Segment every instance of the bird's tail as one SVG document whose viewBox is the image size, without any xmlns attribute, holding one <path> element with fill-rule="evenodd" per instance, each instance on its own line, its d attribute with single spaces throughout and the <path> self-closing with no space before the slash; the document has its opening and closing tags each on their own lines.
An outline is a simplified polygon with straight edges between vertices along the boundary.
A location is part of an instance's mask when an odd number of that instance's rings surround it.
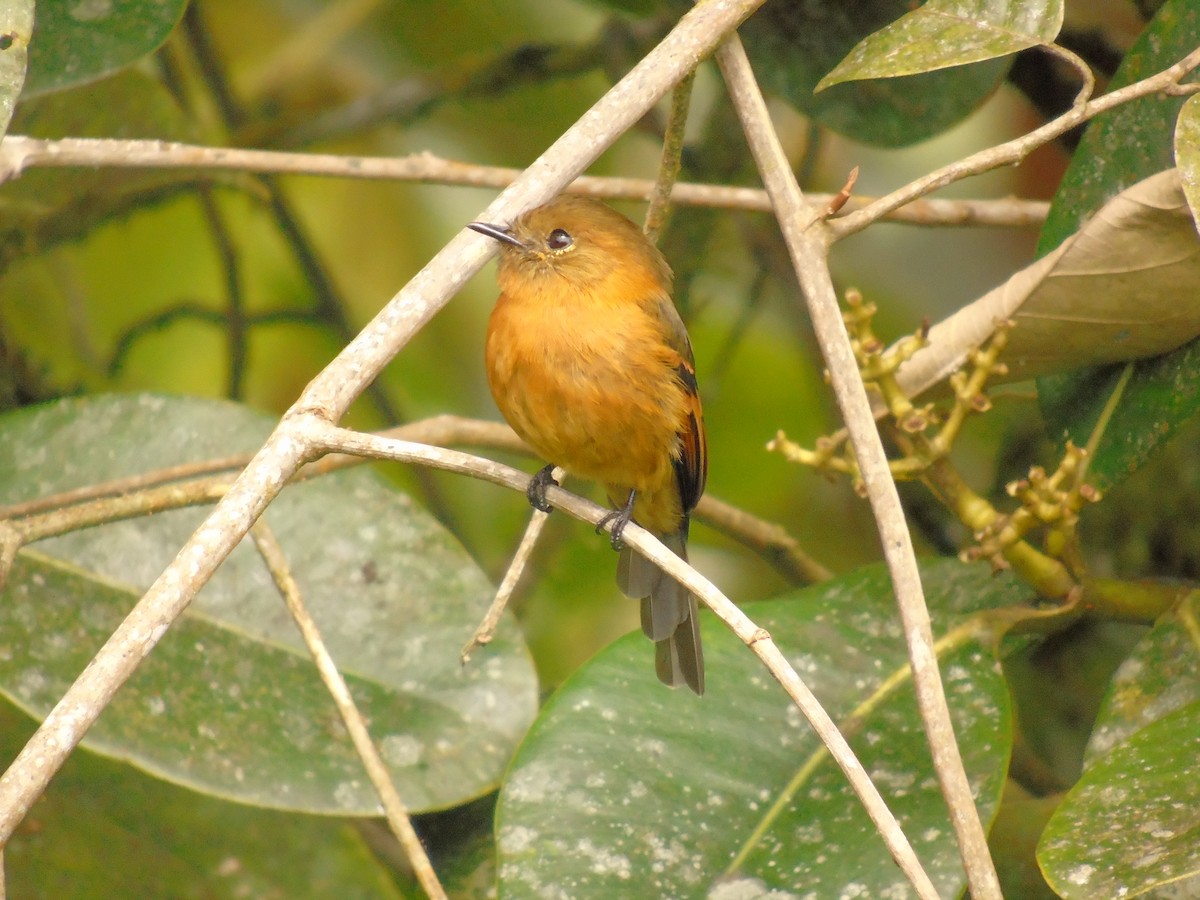
<svg viewBox="0 0 1200 900">
<path fill-rule="evenodd" d="M 686 683 L 698 696 L 704 693 L 704 667 L 695 596 L 652 563 L 628 547 L 621 550 L 616 581 L 625 596 L 641 601 L 641 619 L 643 632 L 656 643 L 656 672 L 662 682 L 673 687 Z M 687 521 L 677 533 L 658 536 L 662 542 L 682 559 L 687 560 Z"/>
</svg>

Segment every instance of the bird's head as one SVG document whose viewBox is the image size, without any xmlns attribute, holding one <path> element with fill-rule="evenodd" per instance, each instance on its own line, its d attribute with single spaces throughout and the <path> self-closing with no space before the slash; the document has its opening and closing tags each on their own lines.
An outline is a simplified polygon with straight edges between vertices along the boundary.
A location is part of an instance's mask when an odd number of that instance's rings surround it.
<svg viewBox="0 0 1200 900">
<path fill-rule="evenodd" d="M 618 267 L 670 291 L 671 271 L 663 256 L 632 221 L 598 200 L 565 195 L 523 214 L 508 227 L 474 221 L 467 226 L 500 242 L 500 277 L 502 284 L 515 278 L 534 279 L 542 283 L 561 279 L 580 289 L 606 282 Z"/>
</svg>

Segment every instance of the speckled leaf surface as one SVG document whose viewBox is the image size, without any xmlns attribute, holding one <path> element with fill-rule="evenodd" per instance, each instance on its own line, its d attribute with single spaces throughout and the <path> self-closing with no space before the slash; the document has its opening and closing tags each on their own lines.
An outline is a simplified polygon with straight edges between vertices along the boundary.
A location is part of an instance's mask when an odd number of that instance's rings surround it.
<svg viewBox="0 0 1200 900">
<path fill-rule="evenodd" d="M 929 0 L 922 5 L 885 28 L 866 37 L 819 83 L 817 90 L 846 81 L 909 75 L 993 59 L 1053 40 L 1061 27 L 1063 16 L 1062 0 L 997 3 L 992 0 Z"/>
<path fill-rule="evenodd" d="M 131 64 L 153 52 L 165 41 L 187 7 L 187 0 L 55 0 L 38 4 L 35 28 L 30 48 L 30 65 L 26 93 L 31 96 L 95 80 Z"/>
<path fill-rule="evenodd" d="M 1098 897 L 1117 897 L 1162 896 L 1191 897 L 1200 883 L 1200 778 L 1196 778 L 1196 761 L 1200 756 L 1200 701 L 1190 702 L 1142 729 L 1089 766 L 1049 822 L 1039 844 L 1038 859 L 1049 883 L 1065 900 L 1091 900 Z"/>
<path fill-rule="evenodd" d="M 769 0 L 738 29 L 757 76 L 765 88 L 780 95 L 808 117 L 856 140 L 880 146 L 905 146 L 943 132 L 978 108 L 1000 83 L 1007 68 L 1004 60 L 990 60 L 975 65 L 875 81 L 840 84 L 814 95 L 816 86 L 862 39 L 907 14 L 913 6 L 906 0 L 858 0 L 854 3 L 799 3 L 788 0 Z"/>
<path fill-rule="evenodd" d="M 653 677 L 651 647 L 639 633 L 620 640 L 595 658 L 551 699 L 520 750 L 501 794 L 496 818 L 501 897 L 706 897 L 719 886 L 731 896 L 765 896 L 768 889 L 786 890 L 797 896 L 909 896 L 906 884 L 850 789 L 785 694 L 744 646 L 707 615 L 703 618 L 709 691 L 703 698 L 662 688 Z M 955 842 L 933 772 L 908 678 L 891 691 L 879 690 L 886 679 L 905 668 L 905 652 L 885 569 L 873 566 L 828 584 L 747 608 L 751 618 L 766 628 L 837 720 L 863 715 L 850 741 L 904 828 L 943 896 L 955 896 L 964 885 Z M 1012 736 L 1007 692 L 991 651 L 972 641 L 963 630 L 940 660 L 966 765 L 985 821 L 994 814 L 1004 777 Z M 1027 593 L 1009 577 L 994 578 L 987 567 L 942 561 L 926 564 L 922 575 L 940 632 L 978 609 L 1024 602 Z"/>
<path fill-rule="evenodd" d="M 1177 607 L 1160 618 L 1153 628 L 1137 645 L 1113 676 L 1086 751 L 1085 764 L 1094 763 L 1117 746 L 1176 710 L 1192 703 L 1200 703 L 1200 592 L 1192 591 Z M 1184 758 L 1185 747 L 1179 746 L 1180 758 Z"/>
<path fill-rule="evenodd" d="M 1051 820 L 1040 844 L 1039 859 L 1051 884 L 1066 898 L 1138 896 L 1165 889 L 1165 896 L 1194 896 L 1186 891 L 1174 894 L 1180 880 L 1200 878 L 1200 799 L 1195 768 L 1200 742 L 1200 594 L 1193 591 L 1174 609 L 1160 618 L 1124 661 L 1112 678 L 1086 750 L 1084 774 Z"/>
<path fill-rule="evenodd" d="M 527 655 L 511 624 L 465 669 L 457 654 L 490 600 L 491 587 L 458 544 L 434 521 L 368 471 L 355 469 L 288 488 L 266 513 L 327 643 L 369 713 L 372 731 L 398 777 L 402 797 L 416 810 L 448 806 L 490 790 L 535 711 L 536 681 Z M 257 555 L 244 541 L 99 722 L 89 739 L 93 748 L 134 762 L 149 771 L 208 792 L 270 806 L 347 813 L 375 812 L 378 807 L 288 615 Z M 34 715 L 42 715 L 79 672 L 89 657 L 204 518 L 205 509 L 188 509 L 112 524 L 37 543 L 25 552 L 2 597 L 0 688 Z M 63 402 L 10 415 L 0 423 L 0 497 L 11 503 L 166 466 L 256 450 L 272 421 L 231 403 L 132 394 Z"/>
<path fill-rule="evenodd" d="M 1177 118 L 1174 139 L 1174 151 L 1176 165 L 1179 171 L 1184 192 L 1194 221 L 1200 217 L 1200 96 L 1192 95 L 1183 105 Z"/>
<path fill-rule="evenodd" d="M 72 756 L 5 847 L 5 878 L 9 896 L 56 898 L 174 898 L 178 900 L 213 900 L 251 897 L 324 898 L 334 896 L 348 900 L 398 900 L 403 896 L 351 823 L 255 809 L 203 797 L 147 777 L 128 767 L 84 752 Z M 5 761 L 12 759 L 33 731 L 33 723 L 6 704 L 0 702 L 0 754 Z"/>
<path fill-rule="evenodd" d="M 0 137 L 6 132 L 26 79 L 28 49 L 34 22 L 34 0 L 0 0 Z"/>
</svg>

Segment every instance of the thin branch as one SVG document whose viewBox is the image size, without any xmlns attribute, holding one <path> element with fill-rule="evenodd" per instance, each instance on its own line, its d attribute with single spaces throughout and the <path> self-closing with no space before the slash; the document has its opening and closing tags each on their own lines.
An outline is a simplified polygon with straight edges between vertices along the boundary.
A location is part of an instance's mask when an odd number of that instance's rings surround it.
<svg viewBox="0 0 1200 900">
<path fill-rule="evenodd" d="M 781 525 L 765 520 L 710 495 L 704 495 L 694 513 L 694 517 L 759 554 L 791 583 L 811 584 L 826 581 L 833 577 L 833 573 L 821 563 L 807 554 L 796 539 Z"/>
<path fill-rule="evenodd" d="M 268 142 L 277 145 L 298 146 L 340 137 L 384 124 L 407 126 L 446 103 L 495 98 L 529 84 L 544 85 L 554 80 L 575 77 L 601 68 L 614 51 L 614 44 L 646 46 L 659 26 L 653 22 L 630 22 L 613 16 L 594 40 L 578 44 L 525 44 L 480 63 L 473 60 L 469 69 L 439 74 L 427 73 L 388 84 L 379 90 L 315 115 L 299 124 L 292 125 Z"/>
<path fill-rule="evenodd" d="M 482 621 L 459 653 L 464 666 L 476 649 L 491 642 L 495 631 L 541 535 L 549 514 L 539 509 L 532 509 L 532 515 L 512 560 Z M 561 478 L 561 470 L 556 470 L 555 479 Z"/>
<path fill-rule="evenodd" d="M 131 518 L 186 506 L 210 503 L 224 494 L 233 475 L 251 462 L 253 456 L 244 454 L 168 467 L 0 507 L 0 520 L 22 520 L 46 514 L 54 519 L 43 522 L 15 522 L 7 526 L 17 536 L 18 547 L 31 540 L 123 518 Z M 694 512 L 694 518 L 759 554 L 790 583 L 816 583 L 833 577 L 828 569 L 805 552 L 798 541 L 784 527 L 706 494 Z M 530 448 L 504 423 L 445 414 L 378 432 L 380 436 L 439 446 L 474 446 L 532 455 Z M 293 480 L 312 478 L 364 462 L 362 457 L 332 453 L 299 469 Z M 79 513 L 68 513 L 66 508 L 99 501 Z M 0 573 L 7 570 L 0 555 Z"/>
<path fill-rule="evenodd" d="M 695 75 L 694 69 L 675 88 L 672 95 L 670 115 L 664 132 L 663 145 L 658 173 L 650 199 L 643 230 L 650 241 L 656 244 L 667 219 L 672 192 L 680 171 L 685 129 Z"/>
<path fill-rule="evenodd" d="M 148 334 L 165 329 L 180 321 L 190 320 L 218 326 L 224 335 L 228 334 L 231 327 L 231 318 L 229 313 L 210 308 L 198 302 L 182 302 L 135 321 L 120 334 L 105 369 L 111 378 L 119 375 L 139 340 Z M 285 324 L 297 324 L 318 328 L 325 328 L 326 324 L 317 319 L 315 313 L 285 309 L 279 309 L 260 313 L 242 313 L 242 321 L 247 329 L 262 326 Z M 204 190 L 206 186 L 200 185 L 197 190 Z"/>
<path fill-rule="evenodd" d="M 0 507 L 0 520 L 19 519 L 103 498 L 123 495 L 182 481 L 219 474 L 227 482 L 230 471 L 242 470 L 252 457 L 243 454 L 162 468 L 132 476 L 102 482 L 6 506 Z"/>
<path fill-rule="evenodd" d="M 404 157 L 371 157 L 207 147 L 159 141 L 69 138 L 53 141 L 8 134 L 0 145 L 0 182 L 18 177 L 27 169 L 41 167 L 76 167 L 193 169 L 401 181 L 502 189 L 515 182 L 523 170 L 469 164 L 420 153 Z M 1008 198 L 996 200 L 917 200 L 886 215 L 888 221 L 924 226 L 1038 227 L 1044 221 L 1048 207 L 1046 202 Z M 760 189 L 677 182 L 670 197 L 675 204 L 767 212 L 772 208 L 766 192 Z M 569 192 L 609 199 L 648 201 L 656 183 L 645 179 L 582 176 L 567 185 Z M 878 201 L 871 197 L 854 197 L 845 209 L 858 210 Z M 834 195 L 810 195 L 814 204 L 828 204 Z"/>
<path fill-rule="evenodd" d="M 938 896 L 892 814 L 832 719 L 772 640 L 768 632 L 758 626 L 710 582 L 647 531 L 631 522 L 622 533 L 622 540 L 696 595 L 755 653 L 801 711 L 875 821 L 898 862 L 924 900 L 936 900 Z M 328 451 L 347 452 L 400 461 L 415 461 L 417 453 L 425 463 L 450 471 L 466 473 L 515 489 L 525 490 L 529 477 L 508 467 L 450 450 L 439 451 L 437 460 L 430 457 L 430 448 L 334 427 L 314 418 L 310 422 L 310 436 Z M 598 526 L 611 510 L 553 486 L 546 493 L 546 499 L 555 507 L 582 521 Z"/>
<path fill-rule="evenodd" d="M 1041 49 L 1064 62 L 1080 76 L 1080 86 L 1076 94 L 1073 105 L 1081 106 L 1087 103 L 1094 95 L 1096 83 L 1095 75 L 1090 65 L 1078 55 L 1067 47 L 1054 43 L 1041 44 Z"/>
<path fill-rule="evenodd" d="M 875 516 L 904 626 L 917 697 L 933 759 L 965 865 L 971 893 L 978 900 L 1000 900 L 1000 887 L 955 738 L 936 658 L 931 624 L 905 519 L 837 301 L 827 264 L 829 234 L 816 209 L 807 204 L 796 182 L 741 43 L 735 35 L 723 42 L 716 57 L 761 175 L 772 200 L 829 369 L 837 400 L 850 434 Z M 921 896 L 938 896 L 926 876 L 893 820 L 868 806 L 868 811 L 900 865 Z"/>
<path fill-rule="evenodd" d="M 44 512 L 10 522 L 10 526 L 20 535 L 21 545 L 94 526 L 127 519 L 138 518 L 169 510 L 213 503 L 223 498 L 231 487 L 228 477 L 217 476 L 144 489 L 132 494 L 110 496 Z"/>
<path fill-rule="evenodd" d="M 239 400 L 244 399 L 246 371 L 249 351 L 249 322 L 247 316 L 239 255 L 211 186 L 206 184 L 198 189 L 197 194 L 208 230 L 212 238 L 224 277 L 226 309 L 224 314 L 225 336 L 229 355 L 226 394 L 230 399 Z"/>
<path fill-rule="evenodd" d="M 312 656 L 318 672 L 336 706 L 364 768 L 379 796 L 389 825 L 404 851 L 425 893 L 433 900 L 447 900 L 447 896 L 413 826 L 405 805 L 393 783 L 388 769 L 373 741 L 366 724 L 313 619 L 304 603 L 301 591 L 293 576 L 285 553 L 265 521 L 259 521 L 251 531 L 252 538 Z"/>
<path fill-rule="evenodd" d="M 132 674 L 300 466 L 317 453 L 309 432 L 313 420 L 336 421 L 390 360 L 495 252 L 494 241 L 465 229 L 449 242 L 311 383 L 219 503 L 74 682 L 0 778 L 0 845 L 5 845 L 27 812 L 116 692 Z M 546 151 L 481 217 L 503 221 L 554 196 L 625 132 L 753 10 L 761 0 L 713 0 L 690 9 L 669 34 Z"/>
<path fill-rule="evenodd" d="M 1079 103 L 1060 117 L 1021 137 L 984 150 L 930 173 L 853 213 L 847 215 L 831 223 L 832 238 L 838 239 L 861 230 L 894 210 L 946 185 L 999 167 L 1018 163 L 1036 149 L 1091 118 L 1130 101 L 1153 94 L 1180 88 L 1179 81 L 1200 64 L 1200 47 L 1179 62 L 1157 74 L 1086 103 Z M 1200 85 L 1186 85 L 1187 90 L 1200 90 Z"/>
</svg>

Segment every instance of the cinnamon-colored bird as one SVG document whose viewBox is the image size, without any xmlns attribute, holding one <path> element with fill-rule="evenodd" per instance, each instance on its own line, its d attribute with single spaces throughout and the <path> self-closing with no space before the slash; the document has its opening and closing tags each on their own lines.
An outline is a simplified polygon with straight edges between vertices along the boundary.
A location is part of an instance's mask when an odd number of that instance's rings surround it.
<svg viewBox="0 0 1200 900">
<path fill-rule="evenodd" d="M 689 336 L 671 298 L 672 272 L 661 253 L 630 220 L 597 200 L 563 196 L 521 216 L 508 227 L 473 221 L 469 227 L 500 242 L 498 279 L 501 292 L 490 318 L 486 344 L 486 371 L 495 402 L 513 429 L 549 463 L 530 483 L 531 504 L 548 511 L 545 495 L 553 466 L 605 485 L 611 505 L 612 544 L 621 551 L 616 580 L 626 596 L 641 600 L 642 630 L 655 642 L 658 677 L 669 686 L 685 683 L 699 695 L 704 691 L 703 658 L 694 596 L 620 541 L 621 531 L 632 517 L 685 560 L 689 515 L 704 490 L 707 466 L 706 440 Z"/>
</svg>

